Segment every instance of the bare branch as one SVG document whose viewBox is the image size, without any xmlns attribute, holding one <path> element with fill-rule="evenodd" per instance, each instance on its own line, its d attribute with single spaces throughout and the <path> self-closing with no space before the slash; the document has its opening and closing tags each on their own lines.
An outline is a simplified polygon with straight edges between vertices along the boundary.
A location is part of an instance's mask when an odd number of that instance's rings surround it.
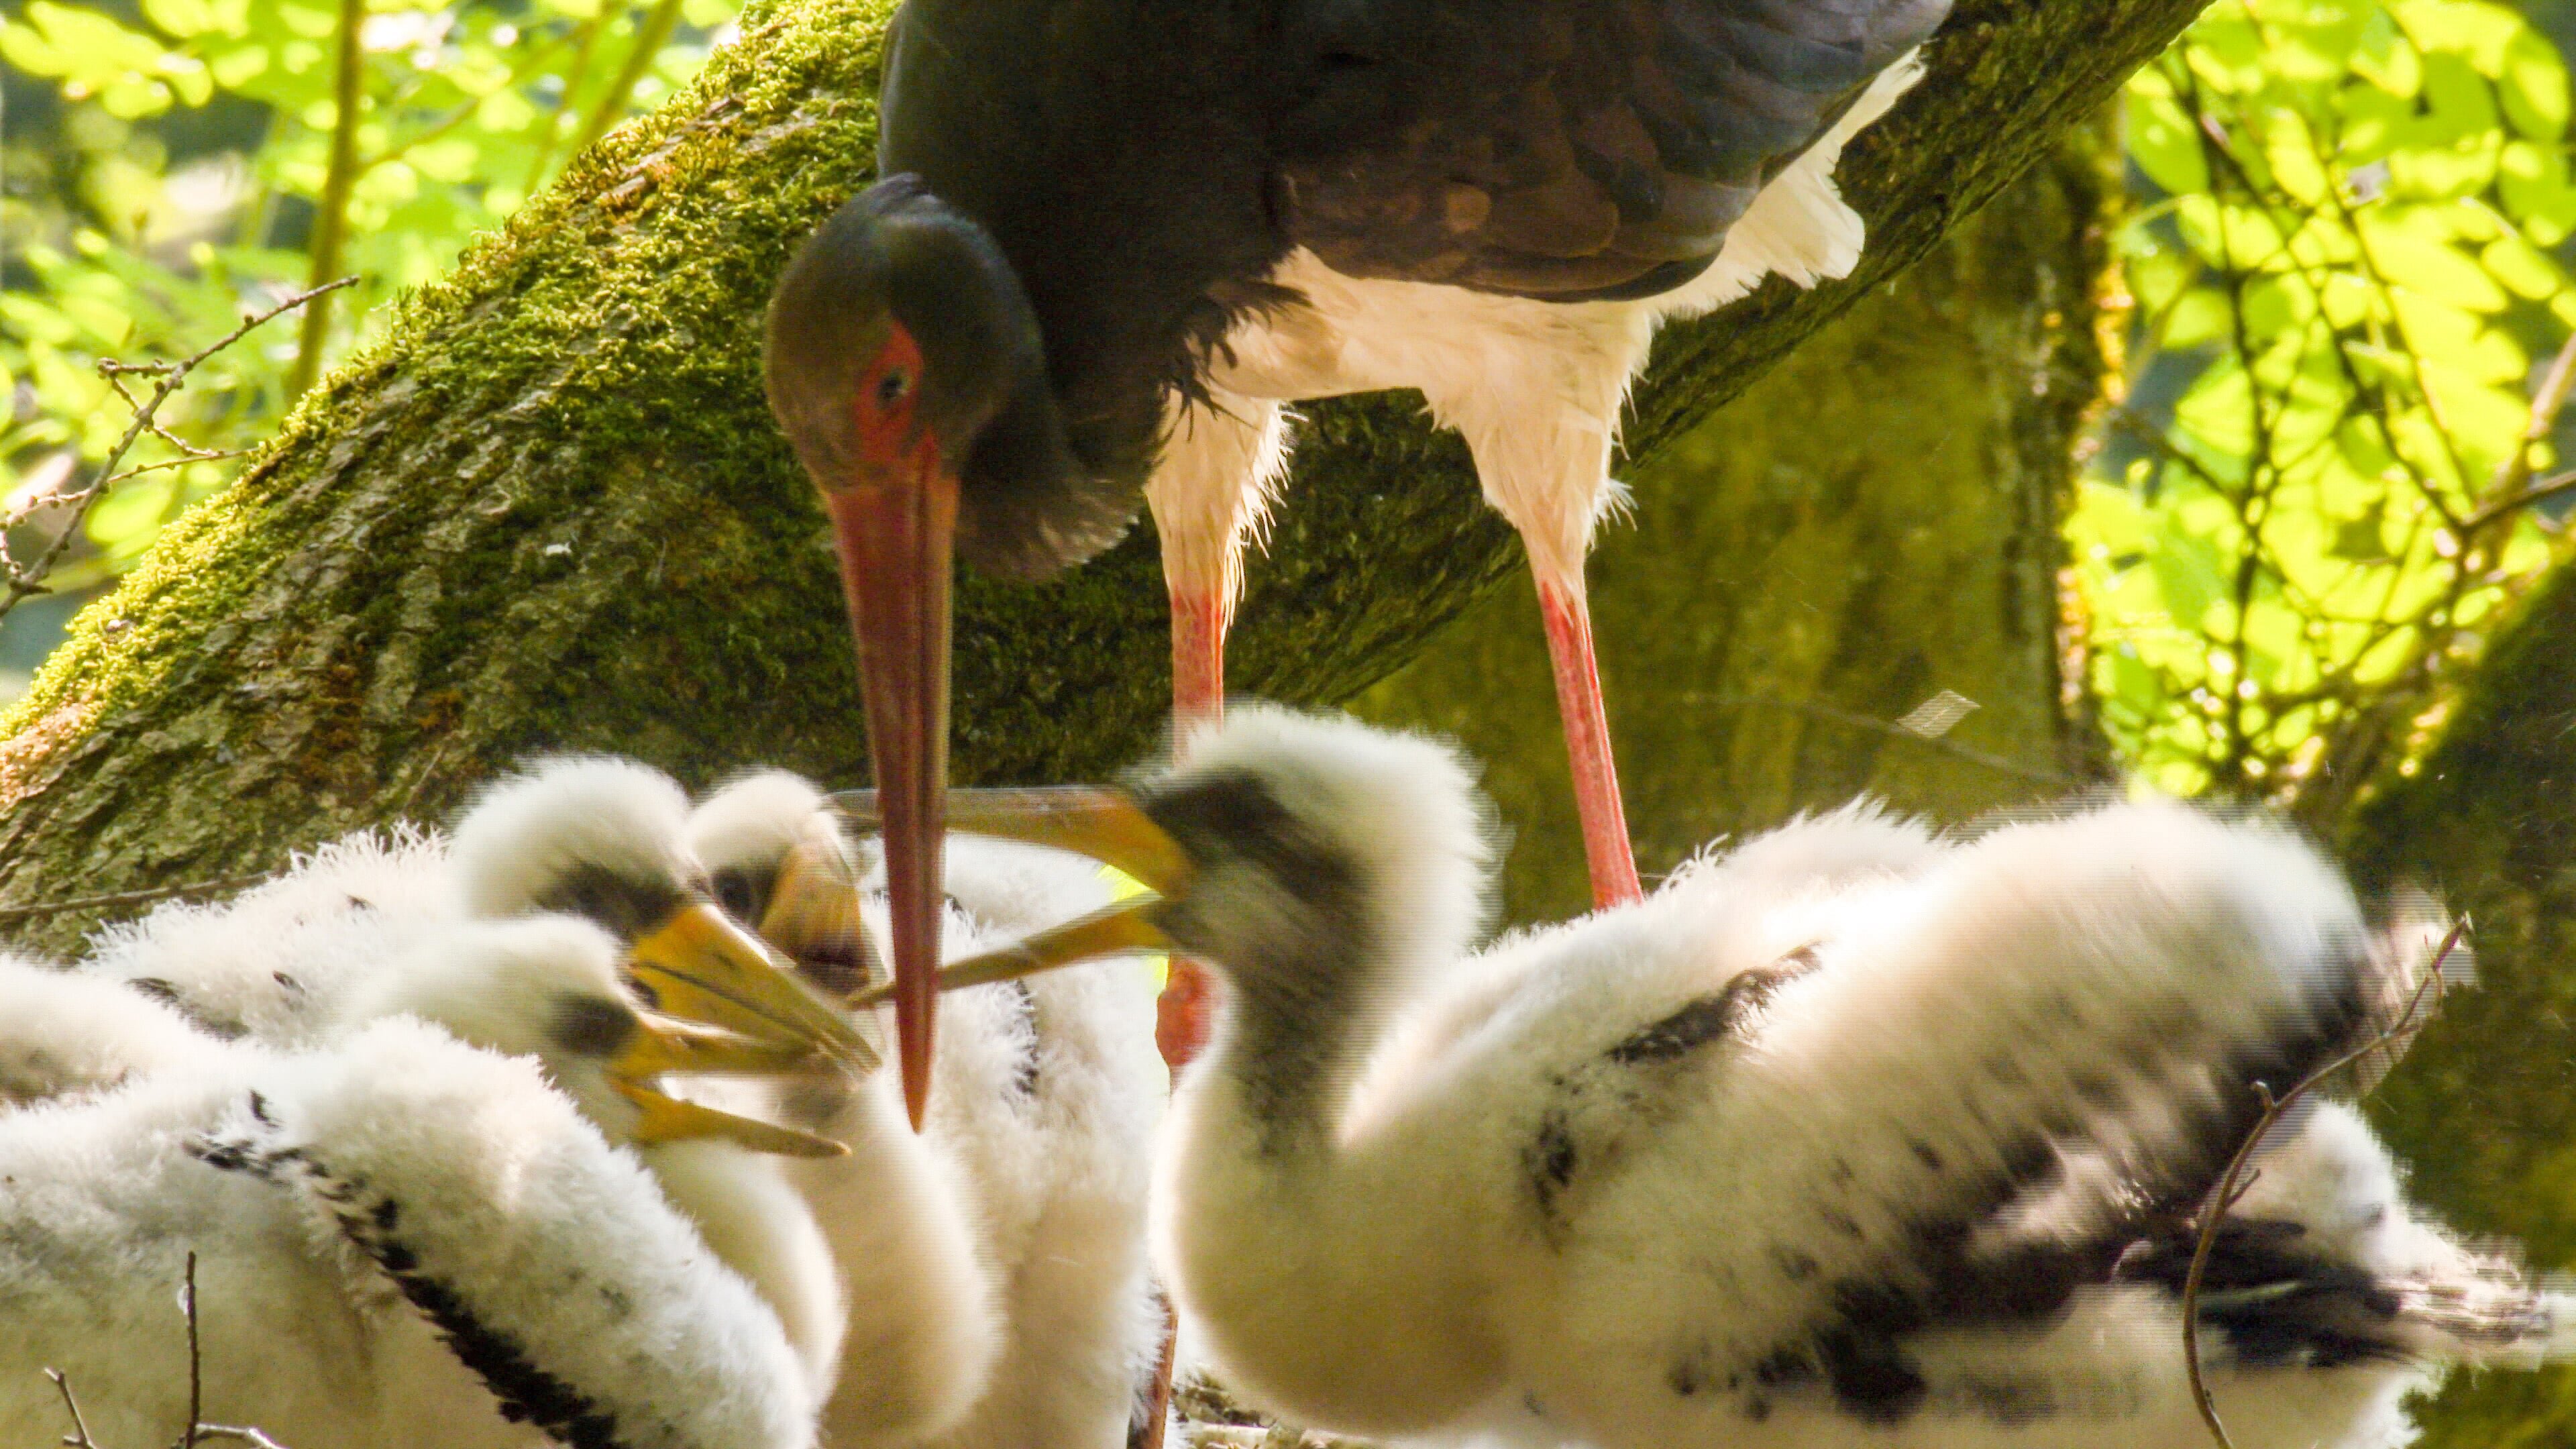
<svg viewBox="0 0 2576 1449">
<path fill-rule="evenodd" d="M 205 450 L 189 449 L 189 456 L 134 467 L 102 479 L 99 486 L 103 488 L 143 474 L 186 466 L 193 463 L 228 460 L 246 455 L 251 449 L 219 450 Z"/>
<path fill-rule="evenodd" d="M 2519 492 L 2487 505 L 2462 523 L 2462 534 L 2474 533 L 2520 510 L 2550 499 L 2576 492 L 2576 469 L 2552 475 Z M 2528 476 L 2527 466 L 2521 470 Z M 2571 342 L 2576 342 L 2576 336 L 2571 336 Z"/>
<path fill-rule="evenodd" d="M 256 1449 L 286 1449 L 283 1445 L 257 1428 L 242 1426 L 199 1424 L 195 1430 L 196 1441 L 202 1443 L 213 1440 L 228 1440 L 250 1444 Z"/>
<path fill-rule="evenodd" d="M 2532 456 L 2536 445 L 2548 438 L 2576 383 L 2576 333 L 2572 333 L 2555 356 L 2532 401 L 2523 437 L 2488 489 L 2489 495 L 2509 498 L 2521 492 L 2530 481 L 2534 467 Z M 2480 511 L 2481 517 L 2505 505 L 2493 505 Z"/>
<path fill-rule="evenodd" d="M 195 882 L 0 907 L 0 923 L 60 913 L 108 909 L 200 895 L 213 895 L 257 885 L 270 879 L 272 873 L 264 872 Z"/>
<path fill-rule="evenodd" d="M 193 1449 L 198 1442 L 202 1417 L 202 1370 L 196 1278 L 197 1254 L 192 1248 L 186 1254 L 183 1272 L 182 1304 L 187 1333 L 189 1397 L 187 1421 L 177 1449 Z"/>
<path fill-rule="evenodd" d="M 6 595 L 0 598 L 0 618 L 26 598 L 48 592 L 43 583 L 77 534 L 88 510 L 115 481 L 133 474 L 119 474 L 116 467 L 136 442 L 148 432 L 179 447 L 190 456 L 177 462 L 208 460 L 233 455 L 195 448 L 173 437 L 157 423 L 157 410 L 197 367 L 265 323 L 320 296 L 356 284 L 353 275 L 306 289 L 245 320 L 215 343 L 176 363 L 129 364 L 102 358 L 97 370 L 134 411 L 128 428 L 99 467 L 97 478 L 84 487 L 30 502 L 5 522 L 14 526 L 42 507 L 57 506 L 70 510 L 60 529 L 32 564 L 21 566 L 0 543 L 0 582 L 5 582 Z M 122 378 L 133 374 L 158 378 L 149 397 L 138 401 L 123 385 Z"/>
<path fill-rule="evenodd" d="M 64 1374 L 54 1368 L 48 1367 L 41 1371 L 56 1387 L 74 1427 L 74 1433 L 63 1437 L 61 1443 L 81 1449 L 100 1449 L 91 1437 L 81 1410 Z"/>
<path fill-rule="evenodd" d="M 308 281 L 317 296 L 329 290 L 319 284 L 339 270 L 347 236 L 349 204 L 365 163 L 357 151 L 364 91 L 363 32 L 367 0 L 340 0 L 336 27 L 332 125 L 325 174 L 312 227 Z M 320 375 L 321 355 L 328 340 L 329 302 L 308 308 L 300 323 L 297 349 L 284 391 L 290 402 L 308 392 Z"/>
<path fill-rule="evenodd" d="M 2180 1305 L 2187 1375 L 2200 1416 L 2219 1449 L 2235 1449 L 2217 1411 L 2203 1372 L 2198 1337 L 2198 1308 L 2205 1274 L 2222 1218 L 2252 1183 L 2246 1172 L 2267 1135 L 2288 1110 L 2329 1077 L 2373 1053 L 2392 1046 L 2420 1031 L 2429 1019 L 2428 1007 L 2437 1008 L 2447 961 L 2465 937 L 2469 922 L 2464 918 L 2452 925 L 2431 957 L 2404 1010 L 2387 1028 L 2317 1069 L 2276 1099 L 2265 1082 L 2252 1085 L 2264 1106 L 2200 1211 L 2194 1250 L 2185 1279 Z"/>
</svg>

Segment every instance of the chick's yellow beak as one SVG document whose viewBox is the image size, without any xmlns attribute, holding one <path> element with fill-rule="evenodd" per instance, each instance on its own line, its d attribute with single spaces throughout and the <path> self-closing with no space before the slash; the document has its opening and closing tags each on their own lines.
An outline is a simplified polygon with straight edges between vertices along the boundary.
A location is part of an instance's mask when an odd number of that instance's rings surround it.
<svg viewBox="0 0 2576 1449">
<path fill-rule="evenodd" d="M 794 961 L 803 977 L 836 997 L 891 978 L 861 919 L 859 886 L 853 862 L 836 840 L 802 842 L 785 855 L 759 926 L 760 935 Z"/>
<path fill-rule="evenodd" d="M 637 1081 L 611 1076 L 611 1087 L 637 1108 L 639 1116 L 628 1135 L 640 1145 L 707 1139 L 727 1141 L 751 1151 L 814 1158 L 842 1156 L 849 1150 L 842 1142 L 675 1098 Z"/>
<path fill-rule="evenodd" d="M 876 1050 L 849 1019 L 802 984 L 784 955 L 703 899 L 683 906 L 639 939 L 630 950 L 627 971 L 657 1009 L 669 1015 L 712 1026 L 758 1041 L 803 1052 L 818 1049 L 857 1072 L 873 1071 L 879 1060 Z"/>
<path fill-rule="evenodd" d="M 1105 957 L 1144 951 L 1170 951 L 1175 945 L 1153 919 L 1166 898 L 1149 893 L 999 948 L 945 966 L 935 980 L 940 992 L 1020 978 Z M 891 986 L 876 986 L 852 995 L 848 1004 L 854 1009 L 869 1009 L 891 998 Z"/>
<path fill-rule="evenodd" d="M 1194 873 L 1190 861 L 1174 840 L 1125 791 L 1093 786 L 949 790 L 945 810 L 949 831 L 1014 840 L 1082 854 L 1116 868 L 1166 897 L 1185 892 Z M 856 790 L 834 794 L 830 800 L 861 829 L 875 829 L 880 824 L 878 791 Z"/>
</svg>

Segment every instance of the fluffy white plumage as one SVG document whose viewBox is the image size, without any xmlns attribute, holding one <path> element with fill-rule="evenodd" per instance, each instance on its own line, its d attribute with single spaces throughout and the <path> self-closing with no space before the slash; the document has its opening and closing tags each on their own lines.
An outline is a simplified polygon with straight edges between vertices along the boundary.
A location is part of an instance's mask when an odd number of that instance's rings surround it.
<svg viewBox="0 0 2576 1449">
<path fill-rule="evenodd" d="M 414 832 L 357 836 L 316 850 L 283 877 L 224 904 L 165 907 L 138 924 L 105 932 L 87 973 L 29 980 L 26 1005 L 0 1036 L 0 1060 L 73 1068 L 26 1074 L 43 1093 L 107 1086 L 140 1070 L 185 1071 L 233 1038 L 271 1048 L 336 1046 L 369 1023 L 393 1014 L 421 1015 L 482 1046 L 533 1053 L 545 1045 L 534 1036 L 567 969 L 586 974 L 591 998 L 623 1010 L 608 924 L 629 936 L 697 888 L 701 874 L 681 851 L 688 801 L 666 776 L 626 761 L 569 757 L 499 783 L 468 813 L 451 845 Z M 720 1260 L 747 1279 L 783 1323 L 801 1364 L 799 1394 L 829 1388 L 845 1318 L 827 1247 L 775 1165 L 724 1143 L 660 1141 L 642 1150 L 657 1183 Z M 635 1117 L 632 1104 L 556 1053 L 559 1084 L 614 1136 Z M 522 919 L 497 938 L 475 915 L 508 916 L 552 905 L 585 909 L 601 921 Z M 121 1023 L 106 1053 L 79 1051 L 106 1021 Z M 516 966 L 487 959 L 513 932 L 523 939 Z"/>
<path fill-rule="evenodd" d="M 385 833 L 361 832 L 296 855 L 281 876 L 218 902 L 166 902 L 137 920 L 110 924 L 93 936 L 80 969 L 162 1001 L 209 1035 L 287 1046 L 313 1043 L 334 1019 L 342 994 L 382 966 L 414 930 L 455 916 L 443 842 L 433 835 L 402 827 Z"/>
<path fill-rule="evenodd" d="M 825 1440 L 837 1445 L 1112 1446 L 1123 1443 L 1137 1384 L 1160 1330 L 1145 1284 L 1144 1227 L 1150 1141 L 1164 1099 L 1163 1069 L 1153 1049 L 1154 985 L 1142 962 L 1122 958 L 1036 980 L 960 991 L 943 998 L 936 1088 L 922 1138 L 904 1130 L 900 1101 L 886 1073 L 851 1091 L 793 1091 L 782 1106 L 797 1125 L 854 1143 L 852 1158 L 796 1163 L 789 1171 L 831 1236 L 855 1312 L 838 1388 L 825 1410 Z M 794 957 L 821 959 L 841 989 L 860 984 L 837 975 L 861 956 L 854 942 L 823 939 L 824 917 L 775 895 L 789 853 L 841 851 L 835 819 L 810 784 L 770 773 L 742 781 L 704 802 L 692 823 L 692 844 L 731 906 L 776 925 L 783 910 L 809 930 L 775 937 Z M 1060 853 L 959 836 L 949 842 L 945 953 L 951 957 L 1109 903 L 1108 889 L 1091 862 Z M 866 1162 L 865 1141 L 908 1154 L 904 1182 L 920 1206 L 890 1213 L 886 1168 Z M 840 855 L 836 869 L 867 889 L 868 930 L 885 930 L 877 865 Z"/>
<path fill-rule="evenodd" d="M 2371 943 L 2351 894 L 2328 864 L 2283 831 L 2164 805 L 2113 806 L 1948 844 L 1862 807 L 1798 823 L 1686 870 L 1644 903 L 1462 955 L 1475 926 L 1485 845 L 1463 767 L 1445 748 L 1349 724 L 1247 710 L 1139 798 L 1194 860 L 1196 879 L 1157 919 L 1231 986 L 1209 1061 L 1184 1081 L 1157 1186 L 1157 1256 L 1213 1358 L 1247 1398 L 1298 1422 L 1365 1434 L 1628 1446 L 1709 1443 L 1787 1449 L 1854 1441 L 1954 1449 L 2191 1445 L 2202 1432 L 2182 1382 L 2177 1306 L 2184 1223 L 2259 1110 L 2250 1082 L 2295 1080 L 2362 1029 Z M 2428 1225 L 2403 1202 L 2388 1156 L 2349 1111 L 2321 1107 L 2271 1150 L 2256 1188 L 2227 1219 L 2203 1317 L 2210 1374 L 2240 1446 L 2381 1448 L 2410 1437 L 2398 1400 L 2454 1363 L 2532 1362 L 2571 1349 L 2571 1303 Z"/>
<path fill-rule="evenodd" d="M 128 988 L 124 983 L 0 954 L 0 999 L 9 1003 L 5 1027 L 0 1027 L 0 1110 L 67 1094 L 112 1088 L 140 1073 L 220 1055 L 220 1046 L 170 1005 Z"/>
<path fill-rule="evenodd" d="M 501 919 L 547 909 L 576 910 L 625 935 L 640 929 L 630 897 L 642 893 L 676 898 L 702 885 L 703 873 L 680 850 L 690 802 L 674 781 L 649 767 L 613 757 L 567 756 L 544 760 L 487 788 L 459 821 L 453 840 L 408 827 L 357 833 L 296 856 L 280 877 L 219 902 L 168 902 L 134 922 L 109 925 L 92 940 L 83 970 L 122 981 L 170 1004 L 211 1034 L 289 1046 L 316 1041 L 346 1016 L 345 1000 L 419 933 L 462 916 Z"/>
<path fill-rule="evenodd" d="M 820 1238 L 793 1195 L 730 1147 L 677 1143 L 636 1154 L 609 1146 L 636 1118 L 602 1073 L 624 1003 L 614 942 L 591 924 L 556 916 L 429 932 L 352 996 L 349 1016 L 307 1051 L 211 1042 L 184 1065 L 141 1074 L 114 1091 L 0 1113 L 0 1363 L 0 1438 L 46 1443 L 64 1427 L 44 1365 L 65 1371 L 102 1442 L 170 1442 L 186 1421 L 188 1377 L 176 1288 L 186 1253 L 196 1251 L 208 1420 L 258 1425 L 284 1442 L 439 1446 L 526 1445 L 545 1433 L 572 1445 L 795 1449 L 813 1439 L 815 1352 L 758 1292 L 708 1244 L 761 1242 L 770 1258 L 821 1263 Z"/>
</svg>

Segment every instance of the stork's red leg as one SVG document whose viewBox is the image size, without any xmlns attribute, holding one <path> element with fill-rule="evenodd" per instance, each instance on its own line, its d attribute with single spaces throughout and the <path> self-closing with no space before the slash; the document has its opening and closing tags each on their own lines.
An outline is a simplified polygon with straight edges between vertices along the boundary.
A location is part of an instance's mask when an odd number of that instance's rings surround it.
<svg viewBox="0 0 2576 1449">
<path fill-rule="evenodd" d="M 1213 589 L 1172 589 L 1170 593 L 1173 685 L 1173 721 L 1177 738 L 1222 721 L 1224 693 L 1224 650 L 1232 606 L 1223 585 Z"/>
<path fill-rule="evenodd" d="M 1174 689 L 1173 718 L 1176 745 L 1195 731 L 1223 722 L 1223 650 L 1232 608 L 1224 590 L 1186 591 L 1176 588 L 1170 593 Z M 1213 986 L 1206 969 L 1194 960 L 1176 955 L 1169 958 L 1167 980 L 1157 1003 L 1156 1043 L 1174 1078 L 1202 1050 L 1210 1032 Z M 1129 1439 L 1130 1449 L 1162 1449 L 1168 1418 L 1178 1319 L 1169 1299 L 1162 1298 L 1164 1332 L 1155 1371 Z"/>
<path fill-rule="evenodd" d="M 1642 900 L 1642 890 L 1633 857 L 1601 693 L 1586 600 L 1580 592 L 1541 578 L 1539 592 L 1596 908 L 1606 908 Z"/>
<path fill-rule="evenodd" d="M 1241 551 L 1247 530 L 1258 515 L 1266 489 L 1285 462 L 1286 434 L 1279 404 L 1225 395 L 1206 408 L 1184 406 L 1176 413 L 1169 446 L 1146 495 L 1163 543 L 1163 563 L 1171 610 L 1174 744 L 1177 752 L 1193 734 L 1221 723 L 1224 715 L 1224 647 L 1241 581 Z M 1177 955 L 1169 957 L 1166 984 L 1157 1004 L 1156 1044 L 1175 1078 L 1206 1044 L 1212 1023 L 1213 978 L 1199 963 Z M 1167 1299 L 1163 1302 L 1165 1330 L 1159 1361 L 1130 1439 L 1130 1449 L 1163 1449 L 1178 1320 Z"/>
</svg>

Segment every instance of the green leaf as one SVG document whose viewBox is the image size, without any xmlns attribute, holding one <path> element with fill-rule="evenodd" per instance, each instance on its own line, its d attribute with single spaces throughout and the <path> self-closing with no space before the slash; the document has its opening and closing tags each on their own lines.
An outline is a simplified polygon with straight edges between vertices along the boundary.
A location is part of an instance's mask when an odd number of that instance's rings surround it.
<svg viewBox="0 0 2576 1449">
<path fill-rule="evenodd" d="M 238 90 L 267 70 L 272 54 L 266 46 L 250 45 L 228 50 L 217 55 L 210 61 L 210 69 L 217 84 L 228 90 Z"/>
<path fill-rule="evenodd" d="M 2362 229 L 2374 270 L 2404 291 L 2477 312 L 2497 312 L 2507 305 L 2506 293 L 2478 263 L 2442 240 L 2426 234 L 2427 227 L 2379 224 L 2366 219 Z"/>
<path fill-rule="evenodd" d="M 207 0 L 142 0 L 142 10 L 147 19 L 166 34 L 176 38 L 189 38 L 217 28 L 217 15 Z"/>
<path fill-rule="evenodd" d="M 2198 132 L 2170 98 L 2144 98 L 2132 95 L 2126 127 L 2129 159 L 2170 194 L 2204 193 L 2210 184 Z"/>
<path fill-rule="evenodd" d="M 2569 115 L 2569 90 L 2566 64 L 2555 48 L 2539 35 L 2525 28 L 2516 34 L 2507 49 L 2496 88 L 2505 114 L 2515 129 L 2524 136 L 2543 141 L 2554 141 L 2564 133 Z"/>
</svg>

